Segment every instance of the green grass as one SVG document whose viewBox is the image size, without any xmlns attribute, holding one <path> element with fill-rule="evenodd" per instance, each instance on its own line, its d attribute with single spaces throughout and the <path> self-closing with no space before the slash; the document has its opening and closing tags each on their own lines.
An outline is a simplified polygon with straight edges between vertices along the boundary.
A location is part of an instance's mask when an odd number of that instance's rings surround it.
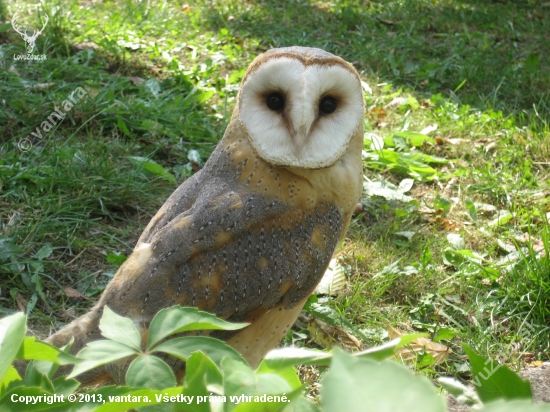
<svg viewBox="0 0 550 412">
<path fill-rule="evenodd" d="M 204 162 L 227 126 L 243 71 L 256 55 L 272 47 L 295 45 L 319 46 L 352 62 L 373 91 L 367 95 L 365 176 L 371 181 L 398 184 L 404 179 L 415 179 L 406 203 L 383 196 L 363 197 L 364 213 L 354 218 L 339 257 L 348 279 L 348 289 L 327 303 L 365 334 L 367 346 L 387 340 L 387 324 L 402 331 L 424 331 L 433 334 L 443 327 L 452 330 L 454 337 L 442 341 L 454 351 L 443 365 L 417 363 L 428 375 L 450 373 L 466 377 L 461 343 L 467 343 L 485 355 L 510 363 L 550 356 L 550 267 L 548 261 L 548 207 L 550 139 L 550 42 L 550 4 L 542 1 L 436 1 L 236 2 L 114 1 L 96 2 L 47 0 L 36 13 L 21 14 L 32 27 L 45 12 L 51 18 L 43 35 L 37 39 L 37 52 L 48 55 L 45 62 L 13 61 L 12 55 L 24 53 L 24 44 L 8 23 L 0 28 L 0 310 L 6 313 L 25 307 L 37 332 L 45 334 L 86 310 L 116 270 L 116 253 L 127 255 L 151 216 L 179 183 L 192 174 L 197 153 Z M 42 140 L 30 135 L 78 86 L 88 93 Z M 16 9 L 24 10 L 29 1 L 0 6 L 0 21 L 9 21 Z M 62 288 L 70 287 L 91 298 L 89 302 L 64 295 Z M 412 133 L 437 125 L 420 143 Z M 17 144 L 28 137 L 33 148 L 22 152 Z M 370 141 L 384 141 L 384 150 L 372 149 Z M 508 254 L 515 266 L 502 261 Z"/>
</svg>

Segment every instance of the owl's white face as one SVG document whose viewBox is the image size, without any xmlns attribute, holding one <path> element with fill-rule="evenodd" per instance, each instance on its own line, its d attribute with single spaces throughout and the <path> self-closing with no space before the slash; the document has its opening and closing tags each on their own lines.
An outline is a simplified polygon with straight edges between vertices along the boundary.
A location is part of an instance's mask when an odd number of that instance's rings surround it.
<svg viewBox="0 0 550 412">
<path fill-rule="evenodd" d="M 292 48 L 302 51 L 296 58 L 290 53 L 275 53 L 266 56 L 251 69 L 243 81 L 240 93 L 239 107 L 240 119 L 251 144 L 263 159 L 275 165 L 314 169 L 329 167 L 342 157 L 348 146 L 352 136 L 363 123 L 364 110 L 361 85 L 355 70 L 338 58 L 318 49 Z M 302 57 L 304 50 L 309 53 L 322 52 L 323 59 L 317 59 L 311 63 Z M 275 49 L 284 51 L 290 49 Z"/>
</svg>

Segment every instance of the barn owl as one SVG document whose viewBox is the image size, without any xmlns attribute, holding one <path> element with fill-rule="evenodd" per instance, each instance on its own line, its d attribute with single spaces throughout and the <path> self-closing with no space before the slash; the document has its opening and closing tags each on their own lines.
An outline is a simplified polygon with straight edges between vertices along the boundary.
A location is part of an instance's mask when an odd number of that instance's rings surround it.
<svg viewBox="0 0 550 412">
<path fill-rule="evenodd" d="M 120 315 L 131 318 L 140 332 L 145 332 L 154 315 L 161 309 L 175 305 L 192 306 L 211 312 L 226 320 L 251 323 L 240 331 L 217 333 L 255 368 L 269 350 L 276 346 L 295 321 L 308 297 L 322 277 L 337 245 L 343 239 L 362 189 L 362 164 L 364 102 L 359 76 L 353 66 L 339 57 L 319 49 L 302 47 L 289 47 L 270 50 L 254 59 L 244 76 L 231 120 L 222 139 L 203 168 L 177 188 L 147 226 L 132 253 L 106 288 L 99 301 L 89 312 L 50 337 L 48 341 L 57 346 L 65 345 L 74 336 L 72 352 L 76 353 L 90 341 L 102 338 L 98 327 L 104 306 L 108 307 Z"/>
</svg>

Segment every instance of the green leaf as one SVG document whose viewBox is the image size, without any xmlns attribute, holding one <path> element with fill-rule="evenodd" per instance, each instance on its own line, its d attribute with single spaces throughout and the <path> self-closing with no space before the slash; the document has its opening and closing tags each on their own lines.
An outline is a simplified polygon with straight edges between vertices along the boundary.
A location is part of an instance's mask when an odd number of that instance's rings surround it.
<svg viewBox="0 0 550 412">
<path fill-rule="evenodd" d="M 127 346 L 127 345 L 109 340 L 99 340 L 88 343 L 86 347 L 79 352 L 77 356 L 85 360 L 75 366 L 72 372 L 67 378 L 72 378 L 82 373 L 99 366 L 137 354 L 136 350 Z"/>
<path fill-rule="evenodd" d="M 468 213 L 472 220 L 476 223 L 478 222 L 477 212 L 475 204 L 468 198 L 466 198 L 465 201 L 465 205 Z"/>
<path fill-rule="evenodd" d="M 257 381 L 253 395 L 253 402 L 241 402 L 231 411 L 236 412 L 257 412 L 260 410 L 263 412 L 274 412 L 279 411 L 282 407 L 286 405 L 294 398 L 300 395 L 302 391 L 301 387 L 293 392 L 288 383 L 277 374 L 262 374 L 257 376 Z"/>
<path fill-rule="evenodd" d="M 26 317 L 21 311 L 0 320 L 0 380 L 3 379 L 4 375 L 10 367 L 18 352 L 23 342 L 26 331 Z"/>
<path fill-rule="evenodd" d="M 230 323 L 218 318 L 211 313 L 200 311 L 196 308 L 174 306 L 170 308 L 164 309 L 157 313 L 151 322 L 149 329 L 149 334 L 147 348 L 149 349 L 166 337 L 176 333 L 187 331 L 202 330 L 237 330 L 249 325 L 246 323 Z"/>
<path fill-rule="evenodd" d="M 434 207 L 433 205 L 434 210 L 439 211 L 437 210 L 442 210 L 443 214 L 445 215 L 449 213 L 451 206 L 451 204 L 449 200 L 437 194 L 434 200 Z"/>
<path fill-rule="evenodd" d="M 505 225 L 513 219 L 514 215 L 510 212 L 506 210 L 499 210 L 497 213 L 497 218 L 494 219 L 487 224 L 488 227 L 499 226 Z"/>
<path fill-rule="evenodd" d="M 407 335 L 394 339 L 389 342 L 383 344 L 360 352 L 355 353 L 354 356 L 363 359 L 369 359 L 377 361 L 381 361 L 390 357 L 395 353 L 395 350 L 399 348 L 408 344 L 417 338 L 425 336 L 427 334 L 416 334 L 412 335 Z"/>
<path fill-rule="evenodd" d="M 148 355 L 144 355 L 136 358 L 130 365 L 126 374 L 126 384 L 132 387 L 143 387 L 161 390 L 168 387 L 172 387 L 176 386 L 176 379 L 172 370 L 168 364 L 156 356 Z"/>
<path fill-rule="evenodd" d="M 54 390 L 53 384 L 47 376 L 39 371 L 35 366 L 34 361 L 31 361 L 27 367 L 23 381 L 24 386 L 29 387 L 39 387 L 45 392 L 53 394 Z"/>
<path fill-rule="evenodd" d="M 328 365 L 332 356 L 331 353 L 321 351 L 313 349 L 293 347 L 285 347 L 283 348 L 271 350 L 264 358 L 262 362 L 270 368 L 276 370 L 283 369 L 287 367 L 301 365 Z"/>
<path fill-rule="evenodd" d="M 218 389 L 217 393 L 223 393 L 223 378 L 221 373 L 217 366 L 203 353 L 199 351 L 193 353 L 186 362 L 185 371 L 186 373 L 184 386 L 182 392 L 183 395 L 194 396 L 208 396 L 213 387 Z M 188 412 L 210 412 L 210 407 L 208 402 L 198 403 L 194 402 L 177 410 Z"/>
<path fill-rule="evenodd" d="M 426 143 L 430 144 L 435 145 L 436 143 L 435 139 L 427 135 L 419 133 L 409 132 L 398 132 L 393 135 L 404 138 L 408 144 L 412 146 L 419 147 Z"/>
<path fill-rule="evenodd" d="M 36 258 L 40 260 L 42 260 L 49 257 L 52 254 L 53 250 L 52 246 L 50 244 L 46 244 L 40 248 L 36 253 L 34 256 Z"/>
<path fill-rule="evenodd" d="M 41 341 L 37 341 L 35 337 L 26 337 L 23 342 L 16 356 L 17 359 L 30 360 L 38 360 L 51 362 L 55 364 L 62 364 L 62 365 L 75 363 L 79 362 L 79 359 L 51 345 Z"/>
<path fill-rule="evenodd" d="M 144 170 L 157 177 L 160 177 L 169 182 L 176 185 L 176 181 L 173 175 L 165 170 L 166 169 L 154 161 L 150 159 L 144 157 L 136 156 L 128 156 L 128 158 L 133 165 Z"/>
<path fill-rule="evenodd" d="M 20 381 L 21 379 L 17 371 L 12 364 L 11 364 L 0 381 L 0 397 L 2 393 L 5 390 L 11 382 Z"/>
<path fill-rule="evenodd" d="M 254 395 L 256 384 L 256 378 L 252 370 L 248 365 L 237 362 L 230 358 L 225 358 L 221 364 L 224 375 L 224 393 L 227 397 L 242 395 Z M 234 409 L 235 402 L 229 402 L 227 409 L 230 411 Z"/>
<path fill-rule="evenodd" d="M 286 348 L 275 349 L 269 352 L 265 357 L 262 363 L 273 370 L 277 370 L 292 366 L 303 365 L 313 365 L 324 366 L 329 365 L 332 357 L 331 353 L 320 351 L 314 349 L 291 347 L 284 347 Z M 368 359 L 380 361 L 392 356 L 398 348 L 408 345 L 413 341 L 419 338 L 428 336 L 427 332 L 402 336 L 384 344 L 359 352 L 354 353 L 352 356 L 362 359 Z"/>
<path fill-rule="evenodd" d="M 539 63 L 539 58 L 536 54 L 530 53 L 525 62 L 525 66 L 529 73 L 534 74 L 537 70 Z"/>
<path fill-rule="evenodd" d="M 282 378 L 285 379 L 292 389 L 293 390 L 300 388 L 302 385 L 295 368 L 291 366 L 279 369 L 275 369 L 270 367 L 262 361 L 258 367 L 255 372 L 257 375 L 265 373 L 275 373 Z"/>
<path fill-rule="evenodd" d="M 126 124 L 122 118 L 117 116 L 117 125 L 118 127 L 126 136 L 131 137 L 131 133 L 128 128 Z"/>
<path fill-rule="evenodd" d="M 472 369 L 472 381 L 482 402 L 486 403 L 500 399 L 510 400 L 517 399 L 532 399 L 531 387 L 529 381 L 522 379 L 507 367 L 494 362 L 479 355 L 467 345 L 462 346 L 469 359 Z"/>
<path fill-rule="evenodd" d="M 442 340 L 451 340 L 455 335 L 456 334 L 454 330 L 447 328 L 439 328 L 434 335 L 432 340 L 435 342 L 438 342 Z"/>
<path fill-rule="evenodd" d="M 23 247 L 13 244 L 7 242 L 12 239 L 3 238 L 0 238 L 0 261 L 9 259 L 13 256 L 14 257 L 18 254 L 22 253 L 25 249 Z"/>
<path fill-rule="evenodd" d="M 246 364 L 246 362 L 240 353 L 225 343 L 215 338 L 200 336 L 187 336 L 185 337 L 172 339 L 162 343 L 154 348 L 153 352 L 162 352 L 167 353 L 181 360 L 187 360 L 193 352 L 200 351 L 206 354 L 218 367 L 224 357 L 229 357 L 240 363 Z"/>
<path fill-rule="evenodd" d="M 108 253 L 110 254 L 107 254 L 106 258 L 110 264 L 118 266 L 122 265 L 127 259 L 127 256 L 126 256 L 122 254 Z"/>
<path fill-rule="evenodd" d="M 64 376 L 60 376 L 60 377 L 51 382 L 54 388 L 54 393 L 66 396 L 75 392 L 79 388 L 80 384 L 76 379 L 68 379 Z"/>
<path fill-rule="evenodd" d="M 99 326 L 104 337 L 113 341 L 118 342 L 139 352 L 141 351 L 141 337 L 134 324 L 129 318 L 122 317 L 111 310 L 108 306 L 104 306 L 103 314 Z"/>
<path fill-rule="evenodd" d="M 396 411 L 419 412 L 446 412 L 445 398 L 438 395 L 437 391 L 431 382 L 424 377 L 415 376 L 409 369 L 404 366 L 391 361 L 385 361 L 381 363 L 365 359 L 359 359 L 348 354 L 336 346 L 330 369 L 322 379 L 321 396 L 321 406 L 324 411 Z"/>
</svg>

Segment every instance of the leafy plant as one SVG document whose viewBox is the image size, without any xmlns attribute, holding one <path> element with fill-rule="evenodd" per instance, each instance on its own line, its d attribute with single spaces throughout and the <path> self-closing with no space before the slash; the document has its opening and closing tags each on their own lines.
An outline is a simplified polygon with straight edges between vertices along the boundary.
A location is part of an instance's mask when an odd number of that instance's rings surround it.
<svg viewBox="0 0 550 412">
<path fill-rule="evenodd" d="M 377 347 L 350 355 L 338 348 L 331 353 L 314 350 L 288 347 L 271 351 L 254 372 L 240 355 L 220 340 L 202 336 L 169 337 L 178 333 L 202 330 L 238 330 L 246 324 L 232 324 L 196 309 L 177 306 L 160 311 L 151 322 L 147 340 L 143 343 L 132 321 L 117 315 L 106 307 L 99 326 L 105 339 L 92 342 L 75 357 L 67 353 L 69 347 L 60 350 L 26 335 L 26 316 L 21 312 L 0 320 L 0 407 L 3 411 L 19 411 L 21 403 L 33 402 L 24 410 L 45 411 L 125 411 L 134 408 L 144 410 L 227 411 L 242 412 L 259 410 L 289 412 L 293 411 L 380 410 L 445 411 L 445 401 L 426 378 L 414 376 L 406 367 L 386 359 L 416 339 L 418 335 L 404 336 Z M 487 374 L 477 387 L 482 401 L 519 398 L 530 399 L 530 386 L 504 367 L 499 373 Z M 87 370 L 135 355 L 124 377 L 128 386 L 109 386 L 83 391 L 74 377 Z M 303 388 L 294 368 L 298 365 L 313 365 L 330 367 L 322 380 L 320 406 L 301 396 Z M 182 386 L 178 386 L 172 369 L 158 355 L 162 351 L 187 362 Z M 549 411 L 549 407 L 533 409 L 529 401 L 493 404 L 482 410 L 495 411 Z M 466 347 L 475 375 L 488 362 Z M 22 380 L 11 363 L 16 359 L 31 361 Z M 58 365 L 75 364 L 71 375 L 54 378 Z M 460 385 L 444 380 L 443 385 L 454 393 L 460 392 Z"/>
</svg>

